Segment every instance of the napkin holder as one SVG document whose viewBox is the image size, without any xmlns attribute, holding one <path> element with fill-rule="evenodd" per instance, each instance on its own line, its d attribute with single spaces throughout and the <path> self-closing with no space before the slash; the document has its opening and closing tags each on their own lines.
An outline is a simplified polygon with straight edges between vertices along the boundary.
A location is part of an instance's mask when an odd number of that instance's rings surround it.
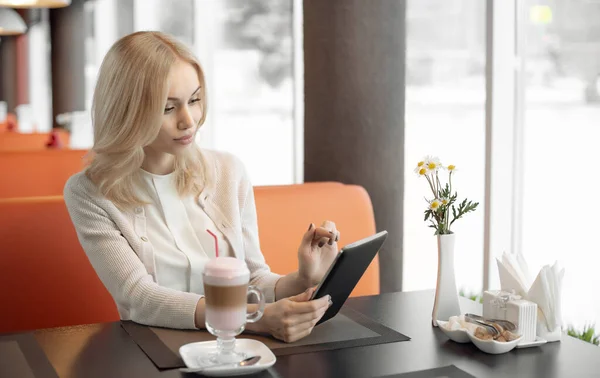
<svg viewBox="0 0 600 378">
<path fill-rule="evenodd" d="M 536 341 L 537 308 L 537 304 L 533 302 L 523 299 L 518 295 L 504 291 L 493 290 L 483 292 L 483 317 L 491 319 L 507 320 L 513 323 L 517 326 L 515 333 L 523 335 L 522 344 Z"/>
</svg>

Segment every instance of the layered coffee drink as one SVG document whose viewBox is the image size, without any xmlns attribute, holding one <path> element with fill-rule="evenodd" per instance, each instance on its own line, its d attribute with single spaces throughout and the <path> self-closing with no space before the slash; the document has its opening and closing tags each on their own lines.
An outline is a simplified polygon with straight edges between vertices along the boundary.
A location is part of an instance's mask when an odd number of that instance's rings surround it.
<svg viewBox="0 0 600 378">
<path fill-rule="evenodd" d="M 241 260 L 230 257 L 222 257 L 212 260 L 206 265 L 203 278 L 204 282 L 204 286 L 206 309 L 206 321 L 211 327 L 221 331 L 234 331 L 244 326 L 246 322 L 247 299 L 249 276 L 249 272 L 245 263 Z"/>
<path fill-rule="evenodd" d="M 246 323 L 258 321 L 262 316 L 265 304 L 264 296 L 259 289 L 249 285 L 250 273 L 244 261 L 230 257 L 217 257 L 206 264 L 203 275 L 205 302 L 205 322 L 207 330 L 217 337 L 217 350 L 208 357 L 209 363 L 234 363 L 246 358 L 246 354 L 235 350 L 235 337 L 244 330 Z M 249 294 L 256 296 L 258 303 L 258 309 L 251 314 L 247 314 L 247 299 Z"/>
</svg>

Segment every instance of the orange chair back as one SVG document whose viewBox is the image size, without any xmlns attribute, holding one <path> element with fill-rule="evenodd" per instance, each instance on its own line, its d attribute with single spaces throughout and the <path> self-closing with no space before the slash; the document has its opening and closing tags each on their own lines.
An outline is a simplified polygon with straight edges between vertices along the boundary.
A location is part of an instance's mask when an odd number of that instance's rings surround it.
<svg viewBox="0 0 600 378">
<path fill-rule="evenodd" d="M 62 197 L 45 197 L 38 198 L 0 199 L 0 309 L 0 333 L 70 325 L 114 321 L 120 319 L 114 301 L 99 279 L 79 243 Z"/>
<path fill-rule="evenodd" d="M 7 131 L 0 133 L 0 151 L 20 151 L 41 150 L 47 148 L 47 144 L 50 140 L 50 133 L 23 133 Z M 62 143 L 64 149 L 68 147 L 70 140 L 70 134 L 66 131 L 58 128 L 54 130 Z"/>
<path fill-rule="evenodd" d="M 284 275 L 297 270 L 297 249 L 303 234 L 311 222 L 319 226 L 323 220 L 332 220 L 342 235 L 338 245 L 341 247 L 376 233 L 374 215 L 370 198 L 364 188 L 359 186 L 328 182 L 326 183 L 309 183 L 294 185 L 255 187 L 255 192 L 261 248 L 267 262 L 273 271 Z M 378 257 L 376 257 L 369 267 L 352 293 L 352 296 L 371 295 L 379 294 L 380 290 Z"/>
<path fill-rule="evenodd" d="M 88 152 L 84 150 L 59 150 L 45 149 L 43 150 L 17 151 L 0 151 L 0 175 L 2 179 L 0 186 L 0 198 L 18 197 L 62 195 L 64 186 L 70 176 L 84 169 L 84 155 Z"/>
</svg>

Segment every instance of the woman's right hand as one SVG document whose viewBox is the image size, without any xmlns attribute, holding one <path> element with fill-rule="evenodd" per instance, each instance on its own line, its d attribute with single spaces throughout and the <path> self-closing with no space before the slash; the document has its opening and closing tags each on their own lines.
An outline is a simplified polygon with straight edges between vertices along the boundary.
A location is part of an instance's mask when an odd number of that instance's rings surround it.
<svg viewBox="0 0 600 378">
<path fill-rule="evenodd" d="M 315 300 L 310 300 L 315 288 L 310 288 L 304 292 L 295 296 L 283 299 L 266 305 L 263 315 L 259 322 L 261 331 L 271 334 L 272 336 L 285 342 L 293 342 L 301 339 L 309 335 L 318 321 L 325 313 L 332 303 L 329 295 Z"/>
</svg>

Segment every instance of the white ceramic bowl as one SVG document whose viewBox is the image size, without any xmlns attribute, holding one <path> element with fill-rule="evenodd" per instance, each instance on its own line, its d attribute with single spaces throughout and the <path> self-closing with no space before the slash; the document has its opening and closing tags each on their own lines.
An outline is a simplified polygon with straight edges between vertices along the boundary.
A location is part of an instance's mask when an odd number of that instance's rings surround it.
<svg viewBox="0 0 600 378">
<path fill-rule="evenodd" d="M 467 332 L 469 338 L 477 348 L 486 353 L 493 354 L 501 354 L 506 353 L 514 349 L 521 340 L 522 336 L 516 339 L 509 342 L 501 342 L 490 339 L 491 340 L 483 340 L 476 337 L 472 333 Z"/>
<path fill-rule="evenodd" d="M 460 343 L 467 343 L 471 341 L 469 337 L 466 329 L 462 329 L 452 330 L 447 329 L 446 326 L 448 322 L 447 321 L 437 320 L 438 327 L 445 335 L 453 341 Z"/>
</svg>

